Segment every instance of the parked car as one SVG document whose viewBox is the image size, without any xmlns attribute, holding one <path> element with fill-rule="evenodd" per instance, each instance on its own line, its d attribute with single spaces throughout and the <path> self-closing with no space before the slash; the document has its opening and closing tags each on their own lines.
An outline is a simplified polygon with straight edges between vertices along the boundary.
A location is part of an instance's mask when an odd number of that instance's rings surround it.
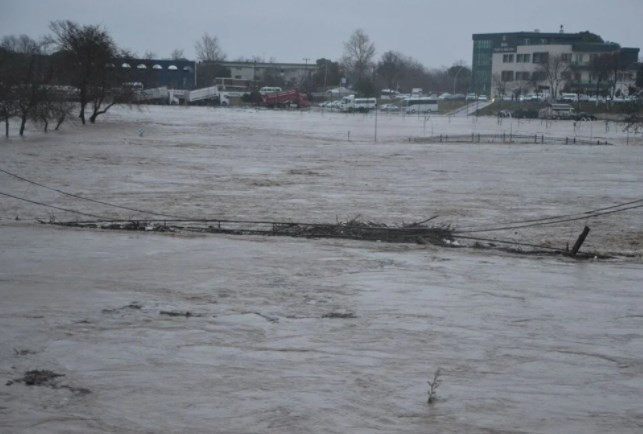
<svg viewBox="0 0 643 434">
<path fill-rule="evenodd" d="M 438 97 L 439 100 L 446 100 L 450 99 L 451 95 L 450 93 L 446 92 L 441 94 Z"/>
<path fill-rule="evenodd" d="M 545 96 L 541 95 L 533 94 L 530 94 L 526 95 L 521 95 L 519 98 L 520 101 L 532 101 L 536 102 L 545 100 Z"/>
<path fill-rule="evenodd" d="M 592 121 L 598 119 L 593 114 L 586 112 L 580 112 L 576 114 L 575 115 L 575 120 L 580 121 Z"/>
<path fill-rule="evenodd" d="M 485 95 L 482 94 L 478 96 L 477 100 L 480 101 L 488 101 L 488 97 L 489 96 Z"/>
<path fill-rule="evenodd" d="M 477 99 L 477 95 L 474 93 L 468 93 L 466 96 L 466 101 L 476 101 Z"/>
<path fill-rule="evenodd" d="M 566 103 L 573 102 L 578 102 L 579 98 L 577 94 L 575 93 L 561 93 L 558 99 L 559 102 L 568 102 Z"/>
<path fill-rule="evenodd" d="M 466 98 L 464 94 L 455 94 L 446 99 L 451 100 L 465 100 L 465 98 Z"/>
<path fill-rule="evenodd" d="M 394 104 L 385 104 L 381 106 L 380 111 L 387 112 L 398 112 L 400 109 L 400 107 Z"/>
<path fill-rule="evenodd" d="M 513 116 L 512 115 L 510 111 L 508 110 L 502 110 L 498 112 L 498 117 L 504 118 L 508 118 Z"/>
</svg>

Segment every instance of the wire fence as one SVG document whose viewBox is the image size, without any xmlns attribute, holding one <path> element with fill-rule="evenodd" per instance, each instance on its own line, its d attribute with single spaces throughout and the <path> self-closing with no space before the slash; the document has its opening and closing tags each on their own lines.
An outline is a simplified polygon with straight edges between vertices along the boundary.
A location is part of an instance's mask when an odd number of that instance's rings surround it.
<svg viewBox="0 0 643 434">
<path fill-rule="evenodd" d="M 577 145 L 596 145 L 611 146 L 613 144 L 603 139 L 590 139 L 574 137 L 559 137 L 547 136 L 540 134 L 515 134 L 511 133 L 481 134 L 472 133 L 470 134 L 443 134 L 426 137 L 409 137 L 409 142 L 420 143 L 499 143 L 510 144 L 514 143 L 521 144 L 554 144 Z"/>
</svg>

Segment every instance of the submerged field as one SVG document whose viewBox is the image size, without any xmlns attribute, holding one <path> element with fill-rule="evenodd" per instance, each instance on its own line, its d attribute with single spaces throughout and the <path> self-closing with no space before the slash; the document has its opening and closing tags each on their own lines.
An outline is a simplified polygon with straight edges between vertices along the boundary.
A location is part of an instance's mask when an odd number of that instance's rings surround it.
<svg viewBox="0 0 643 434">
<path fill-rule="evenodd" d="M 573 242 L 586 223 L 593 230 L 582 249 L 612 256 L 611 260 L 574 260 L 560 257 L 524 256 L 488 250 L 360 241 L 147 233 L 70 229 L 37 224 L 33 219 L 80 220 L 87 218 L 2 196 L 0 200 L 0 326 L 3 345 L 0 349 L 0 430 L 10 432 L 338 432 L 640 432 L 643 427 L 643 399 L 642 208 L 560 224 L 489 233 L 484 236 L 561 247 Z M 356 218 L 393 225 L 418 221 L 437 215 L 436 223 L 465 229 L 584 211 L 642 199 L 643 146 L 614 123 L 524 122 L 479 118 L 378 116 L 376 143 L 374 115 L 168 107 L 153 107 L 141 110 L 116 109 L 94 126 L 69 126 L 61 133 L 0 141 L 0 168 L 48 186 L 97 200 L 157 213 L 195 218 L 251 219 L 329 223 Z M 409 137 L 502 132 L 608 139 L 614 146 L 410 143 Z M 110 218 L 151 218 L 155 216 L 79 200 L 0 173 L 0 192 Z M 37 388 L 14 381 L 35 368 L 65 375 Z M 442 374 L 435 404 L 426 405 L 428 385 L 438 367 Z"/>
</svg>

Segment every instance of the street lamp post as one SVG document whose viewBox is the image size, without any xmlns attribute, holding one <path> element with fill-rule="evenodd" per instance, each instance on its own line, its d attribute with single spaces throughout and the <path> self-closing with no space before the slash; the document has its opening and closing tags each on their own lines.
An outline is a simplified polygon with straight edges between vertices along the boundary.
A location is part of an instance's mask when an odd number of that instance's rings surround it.
<svg viewBox="0 0 643 434">
<path fill-rule="evenodd" d="M 463 66 L 460 66 L 457 72 L 454 77 L 453 82 L 453 94 L 457 93 L 456 92 L 456 81 L 459 74 L 464 68 Z"/>
</svg>

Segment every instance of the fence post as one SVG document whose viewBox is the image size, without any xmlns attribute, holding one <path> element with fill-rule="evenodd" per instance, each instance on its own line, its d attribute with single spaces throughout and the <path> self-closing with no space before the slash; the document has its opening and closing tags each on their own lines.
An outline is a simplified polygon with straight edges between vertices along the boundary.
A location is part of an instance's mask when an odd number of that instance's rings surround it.
<svg viewBox="0 0 643 434">
<path fill-rule="evenodd" d="M 541 144 L 545 143 L 544 142 L 544 135 L 541 135 Z"/>
<path fill-rule="evenodd" d="M 536 143 L 538 143 L 537 140 L 537 134 L 535 134 L 534 139 L 534 143 L 538 144 Z"/>
</svg>

